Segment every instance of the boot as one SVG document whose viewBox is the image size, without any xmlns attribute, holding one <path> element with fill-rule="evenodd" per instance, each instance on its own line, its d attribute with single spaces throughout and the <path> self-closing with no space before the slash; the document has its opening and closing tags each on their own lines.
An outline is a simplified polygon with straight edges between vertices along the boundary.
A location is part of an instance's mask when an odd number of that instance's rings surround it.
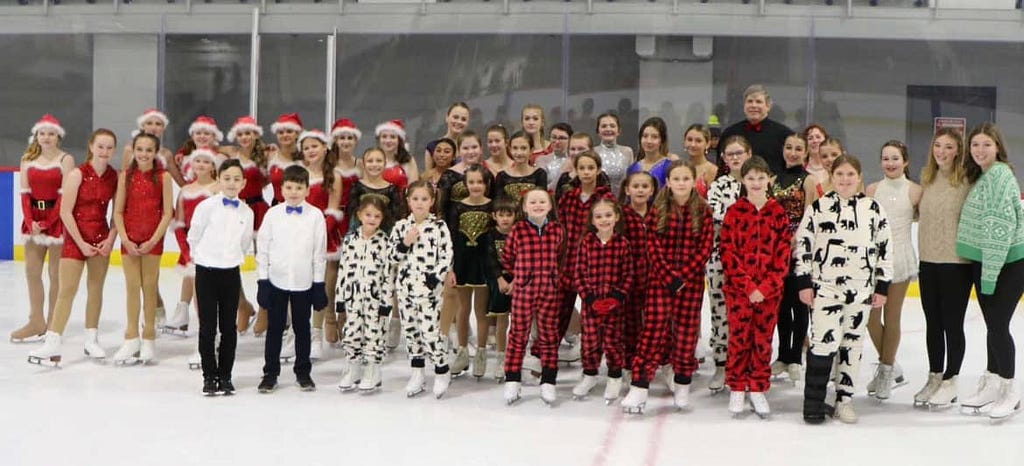
<svg viewBox="0 0 1024 466">
<path fill-rule="evenodd" d="M 750 400 L 756 415 L 765 420 L 770 414 L 770 408 L 765 392 L 750 392 Z"/>
<path fill-rule="evenodd" d="M 147 364 L 151 362 L 155 359 L 155 340 L 147 339 L 143 339 L 141 342 L 141 347 L 139 353 L 139 359 L 143 364 Z"/>
<path fill-rule="evenodd" d="M 709 383 L 708 388 L 714 393 L 718 393 L 724 389 L 725 377 L 725 366 L 716 366 L 715 371 L 710 382 Z"/>
<path fill-rule="evenodd" d="M 504 365 L 505 367 L 505 357 L 506 353 L 504 351 L 496 353 L 496 361 L 495 380 L 499 383 L 504 382 L 505 378 Z"/>
<path fill-rule="evenodd" d="M 879 364 L 878 369 L 878 383 L 875 389 L 875 397 L 879 400 L 886 400 L 890 398 L 893 385 L 893 379 L 894 375 L 892 366 L 885 364 Z"/>
<path fill-rule="evenodd" d="M 455 358 L 450 367 L 452 375 L 461 375 L 469 366 L 469 358 L 468 349 L 464 346 L 458 348 Z"/>
<path fill-rule="evenodd" d="M 10 341 L 14 343 L 24 343 L 42 341 L 47 330 L 46 323 L 43 318 L 41 310 L 39 313 L 30 313 L 29 320 L 27 324 L 20 328 L 11 332 L 10 337 Z"/>
<path fill-rule="evenodd" d="M 806 359 L 806 364 L 803 416 L 806 423 L 813 424 L 822 424 L 825 420 L 826 411 L 825 400 L 829 376 L 831 372 L 834 354 L 826 356 L 818 356 L 808 351 Z"/>
<path fill-rule="evenodd" d="M 580 400 L 584 399 L 597 384 L 597 376 L 584 374 L 580 382 L 573 388 L 572 392 L 574 400 Z"/>
<path fill-rule="evenodd" d="M 114 363 L 119 365 L 128 364 L 132 364 L 136 362 L 140 351 L 141 341 L 137 336 L 137 338 L 125 340 L 123 344 L 114 355 L 113 358 Z"/>
<path fill-rule="evenodd" d="M 925 402 L 929 406 L 935 408 L 940 408 L 947 407 L 953 403 L 957 402 L 958 395 L 957 376 L 947 380 L 942 380 L 942 373 L 929 374 L 929 382 L 931 382 L 931 376 L 935 375 L 940 381 L 936 389 L 932 390 L 932 393 Z M 915 404 L 917 404 L 917 398 L 915 395 Z"/>
<path fill-rule="evenodd" d="M 727 410 L 735 417 L 743 413 L 745 407 L 746 397 L 746 391 L 731 391 Z"/>
<path fill-rule="evenodd" d="M 323 329 L 313 328 L 311 334 L 311 343 L 309 357 L 311 361 L 317 361 L 322 358 L 323 350 Z"/>
<path fill-rule="evenodd" d="M 269 324 L 268 317 L 268 312 L 264 309 L 258 309 L 255 320 L 252 326 L 252 329 L 254 336 L 259 337 L 263 335 L 267 330 Z"/>
<path fill-rule="evenodd" d="M 929 403 L 929 400 L 938 389 L 943 381 L 943 374 L 939 372 L 934 373 L 929 373 L 926 384 L 914 395 L 914 402 L 915 406 L 922 406 Z"/>
<path fill-rule="evenodd" d="M 445 394 L 450 385 L 452 374 L 450 370 L 442 374 L 435 374 L 434 382 L 432 391 L 436 399 L 442 398 Z"/>
<path fill-rule="evenodd" d="M 1000 386 L 1000 392 L 998 400 L 994 403 L 992 408 L 989 413 L 990 420 L 1000 420 L 1008 417 L 1016 413 L 1020 407 L 1020 394 L 1016 386 L 1014 379 L 1006 379 L 1000 378 L 998 382 Z"/>
<path fill-rule="evenodd" d="M 803 366 L 798 363 L 788 364 L 787 372 L 791 382 L 795 383 L 802 380 Z"/>
<path fill-rule="evenodd" d="M 356 361 L 350 361 L 349 367 L 339 383 L 338 387 L 340 391 L 345 392 L 355 389 L 357 385 L 361 380 L 362 366 Z"/>
<path fill-rule="evenodd" d="M 84 353 L 89 357 L 95 359 L 104 359 L 106 356 L 105 350 L 98 344 L 98 331 L 95 327 L 91 329 L 86 329 L 86 335 L 84 345 Z"/>
<path fill-rule="evenodd" d="M 424 391 L 425 383 L 424 367 L 413 367 L 411 375 L 406 387 L 406 391 L 407 397 L 413 397 Z"/>
<path fill-rule="evenodd" d="M 990 372 L 987 372 L 979 379 L 977 391 L 973 394 L 961 400 L 961 405 L 965 408 L 973 409 L 976 413 L 980 412 L 980 409 L 996 401 L 999 397 L 999 392 L 1000 388 L 998 376 Z"/>
<path fill-rule="evenodd" d="M 689 404 L 690 384 L 676 384 L 673 394 L 673 405 L 678 409 L 683 409 L 687 408 Z"/>
<path fill-rule="evenodd" d="M 521 395 L 522 382 L 505 382 L 504 390 L 503 395 L 506 405 L 511 405 L 520 399 Z"/>
<path fill-rule="evenodd" d="M 473 359 L 472 370 L 472 375 L 478 380 L 486 374 L 487 362 L 487 351 L 486 347 L 479 347 Z"/>
<path fill-rule="evenodd" d="M 552 383 L 541 383 L 540 388 L 541 398 L 543 402 L 549 406 L 551 406 L 555 403 L 557 399 L 557 395 L 556 386 Z"/>
<path fill-rule="evenodd" d="M 771 363 L 771 373 L 773 377 L 779 376 L 787 371 L 788 365 L 781 361 L 777 360 Z"/>
<path fill-rule="evenodd" d="M 621 403 L 624 413 L 629 414 L 643 414 L 648 397 L 648 389 L 632 385 L 626 396 Z"/>
<path fill-rule="evenodd" d="M 853 407 L 852 400 L 850 397 L 845 397 L 837 401 L 835 409 L 835 417 L 844 423 L 851 424 L 858 422 L 858 417 Z"/>
<path fill-rule="evenodd" d="M 172 317 L 166 320 L 164 327 L 171 329 L 183 331 L 187 331 L 189 327 L 189 303 L 185 302 L 179 302 Z"/>
<path fill-rule="evenodd" d="M 58 366 L 61 360 L 61 335 L 52 331 L 46 331 L 43 346 L 32 351 L 28 355 L 28 362 L 35 364 Z"/>
<path fill-rule="evenodd" d="M 366 367 L 358 386 L 359 390 L 363 392 L 369 392 L 380 388 L 382 384 L 380 364 L 378 363 L 369 363 Z"/>
<path fill-rule="evenodd" d="M 606 405 L 612 404 L 615 400 L 619 398 L 623 384 L 623 377 L 614 378 L 612 377 L 607 377 L 606 386 L 603 395 Z"/>
<path fill-rule="evenodd" d="M 874 374 L 872 378 L 869 382 L 866 387 L 867 393 L 870 396 L 875 396 L 877 392 L 878 388 L 881 384 L 883 365 L 881 364 L 876 364 Z M 891 365 L 889 368 L 891 373 Z"/>
</svg>

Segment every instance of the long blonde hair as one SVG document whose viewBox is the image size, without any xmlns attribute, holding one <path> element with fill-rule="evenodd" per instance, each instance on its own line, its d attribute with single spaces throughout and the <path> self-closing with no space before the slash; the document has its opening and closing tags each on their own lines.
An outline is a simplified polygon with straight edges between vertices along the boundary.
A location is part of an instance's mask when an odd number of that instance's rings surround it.
<svg viewBox="0 0 1024 466">
<path fill-rule="evenodd" d="M 965 152 L 964 141 L 962 132 L 954 128 L 946 127 L 938 130 L 933 137 L 928 159 L 922 171 L 921 178 L 923 184 L 926 185 L 933 183 L 936 177 L 940 172 L 940 168 L 934 158 L 934 150 L 937 139 L 941 137 L 947 137 L 953 140 L 957 148 L 956 154 L 952 163 L 952 169 L 950 174 L 949 181 L 952 186 L 959 186 L 965 178 L 964 158 Z"/>
</svg>

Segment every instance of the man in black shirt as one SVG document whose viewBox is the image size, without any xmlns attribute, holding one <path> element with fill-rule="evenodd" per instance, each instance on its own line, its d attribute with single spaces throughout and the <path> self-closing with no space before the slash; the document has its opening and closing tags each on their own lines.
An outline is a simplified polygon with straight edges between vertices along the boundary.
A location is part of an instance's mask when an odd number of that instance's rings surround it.
<svg viewBox="0 0 1024 466">
<path fill-rule="evenodd" d="M 794 132 L 788 127 L 767 117 L 773 102 L 767 90 L 763 85 L 755 84 L 748 87 L 744 93 L 744 112 L 746 119 L 731 125 L 723 131 L 719 140 L 718 154 L 724 153 L 724 144 L 732 136 L 739 135 L 745 137 L 752 147 L 754 155 L 760 156 L 766 160 L 774 173 L 781 173 L 785 168 L 785 162 L 782 153 L 786 138 Z"/>
</svg>

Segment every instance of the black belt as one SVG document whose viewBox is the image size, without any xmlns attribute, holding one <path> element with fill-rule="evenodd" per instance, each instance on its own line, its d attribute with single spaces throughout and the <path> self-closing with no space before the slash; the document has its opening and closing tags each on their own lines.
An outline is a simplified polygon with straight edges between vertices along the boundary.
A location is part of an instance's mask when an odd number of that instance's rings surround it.
<svg viewBox="0 0 1024 466">
<path fill-rule="evenodd" d="M 57 200 L 39 200 L 34 198 L 30 198 L 33 206 L 40 210 L 45 210 L 54 208 L 57 204 Z"/>
</svg>

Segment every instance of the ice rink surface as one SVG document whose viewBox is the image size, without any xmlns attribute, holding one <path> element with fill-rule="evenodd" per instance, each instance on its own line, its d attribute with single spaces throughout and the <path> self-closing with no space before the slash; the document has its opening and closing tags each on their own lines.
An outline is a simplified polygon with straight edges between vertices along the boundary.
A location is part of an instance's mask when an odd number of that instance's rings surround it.
<svg viewBox="0 0 1024 466">
<path fill-rule="evenodd" d="M 801 419 L 802 385 L 776 380 L 769 395 L 773 415 L 765 422 L 751 414 L 736 420 L 727 412 L 728 392 L 713 396 L 705 389 L 713 368 L 704 364 L 694 382 L 690 410 L 677 413 L 663 384 L 653 382 L 646 415 L 625 417 L 617 403 L 606 407 L 600 397 L 603 381 L 586 401 L 572 401 L 570 391 L 582 374 L 578 364 L 559 371 L 558 403 L 549 409 L 540 400 L 536 381 L 527 377 L 522 400 L 511 408 L 503 405 L 501 387 L 494 382 L 493 351 L 486 377 L 478 382 L 468 375 L 455 379 L 445 398 L 437 400 L 429 394 L 432 377 L 428 369 L 427 392 L 409 400 L 403 392 L 409 369 L 401 347 L 385 362 L 383 391 L 370 395 L 338 392 L 336 385 L 346 364 L 339 349 L 325 349 L 326 358 L 312 367 L 317 392 L 299 392 L 289 366 L 283 366 L 279 390 L 266 396 L 255 391 L 261 374 L 263 338 L 240 336 L 234 383 L 239 391 L 234 397 L 202 397 L 200 373 L 186 368 L 197 339 L 161 335 L 157 341 L 157 364 L 122 368 L 90 361 L 83 354 L 84 284 L 65 334 L 61 370 L 26 363 L 26 353 L 40 344 L 0 343 L 0 411 L 4 419 L 0 441 L 0 465 L 324 465 L 718 465 L 722 464 L 839 466 L 844 465 L 1024 465 L 1024 415 L 993 425 L 986 416 L 965 416 L 956 408 L 933 412 L 912 406 L 912 396 L 924 383 L 927 371 L 923 318 L 918 299 L 908 298 L 903 315 L 903 338 L 898 358 L 909 381 L 883 404 L 867 397 L 863 388 L 872 376 L 877 353 L 866 343 L 855 404 L 861 422 L 848 426 L 832 420 L 821 426 L 806 426 Z M 0 281 L 6 284 L 0 300 L 0 327 L 3 337 L 26 321 L 28 304 L 22 263 L 1 262 Z M 124 279 L 120 267 L 110 267 L 99 337 L 109 356 L 121 345 L 124 328 Z M 961 397 L 972 392 L 985 363 L 985 326 L 973 301 L 967 315 L 967 353 L 960 384 Z M 160 288 L 170 308 L 177 300 L 180 277 L 173 269 L 161 269 Z M 255 294 L 255 276 L 249 272 L 242 278 L 250 296 Z M 1020 317 L 1011 322 L 1015 337 L 1024 336 Z"/>
</svg>

